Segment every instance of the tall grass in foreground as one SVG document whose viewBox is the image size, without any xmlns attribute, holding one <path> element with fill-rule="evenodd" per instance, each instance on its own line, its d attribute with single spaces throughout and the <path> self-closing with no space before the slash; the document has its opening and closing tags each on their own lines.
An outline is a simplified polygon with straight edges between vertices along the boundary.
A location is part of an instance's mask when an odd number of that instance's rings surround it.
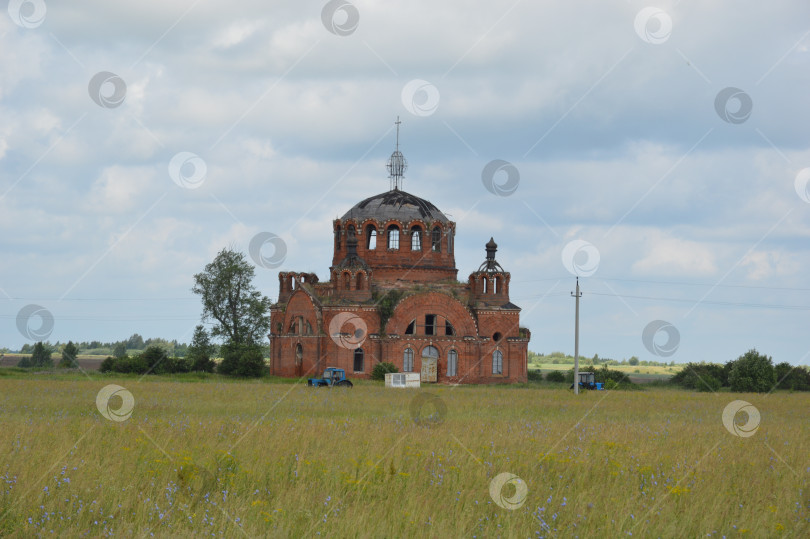
<svg viewBox="0 0 810 539">
<path fill-rule="evenodd" d="M 565 390 L 498 387 L 440 387 L 418 390 L 394 390 L 364 383 L 349 391 L 265 383 L 204 383 L 105 378 L 94 381 L 0 379 L 0 536 L 69 535 L 188 535 L 308 537 L 318 535 L 377 537 L 408 536 L 452 537 L 615 536 L 621 535 L 677 537 L 716 536 L 806 536 L 810 528 L 810 493 L 808 483 L 810 432 L 807 413 L 810 395 L 781 393 L 774 395 L 697 394 L 677 391 L 585 392 L 577 397 Z M 737 397 L 749 401 L 761 411 L 760 430 L 750 438 L 735 437 L 725 429 L 720 418 L 726 404 Z M 136 400 L 133 415 L 121 424 L 103 418 L 96 408 L 96 394 L 109 382 L 125 386 Z M 529 488 L 524 505 L 514 510 L 501 509 L 489 494 L 491 479 L 504 471 L 519 476 Z M 447 409 L 444 421 L 429 428 L 413 423 L 409 407 L 418 391 L 439 395 Z M 515 490 L 509 485 L 502 494 L 509 498 Z"/>
</svg>

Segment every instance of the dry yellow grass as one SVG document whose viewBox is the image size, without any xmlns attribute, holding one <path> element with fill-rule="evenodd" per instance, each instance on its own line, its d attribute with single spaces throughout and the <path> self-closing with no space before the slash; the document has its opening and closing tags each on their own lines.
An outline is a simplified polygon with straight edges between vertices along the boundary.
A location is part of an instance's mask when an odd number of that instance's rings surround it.
<svg viewBox="0 0 810 539">
<path fill-rule="evenodd" d="M 437 387 L 426 390 L 395 390 L 365 383 L 347 391 L 262 383 L 179 383 L 166 380 L 101 378 L 91 381 L 0 379 L 0 536 L 68 535 L 185 536 L 194 535 L 308 537 L 317 535 L 376 537 L 417 536 L 447 537 L 616 536 L 620 535 L 677 537 L 718 536 L 806 536 L 809 528 L 808 452 L 810 394 L 750 395 L 698 394 L 675 391 L 587 392 L 577 397 L 565 390 L 494 387 Z M 720 421 L 724 406 L 737 397 L 753 403 L 761 413 L 760 429 L 748 439 L 731 435 Z M 120 423 L 105 419 L 96 408 L 97 392 L 112 382 L 128 388 L 136 401 L 131 418 Z M 522 506 L 510 511 L 493 503 L 489 483 L 504 471 L 520 476 L 527 490 Z M 447 408 L 443 422 L 426 427 L 412 422 L 410 407 L 418 392 L 437 394 Z M 517 490 L 509 485 L 501 493 L 508 500 Z"/>
</svg>

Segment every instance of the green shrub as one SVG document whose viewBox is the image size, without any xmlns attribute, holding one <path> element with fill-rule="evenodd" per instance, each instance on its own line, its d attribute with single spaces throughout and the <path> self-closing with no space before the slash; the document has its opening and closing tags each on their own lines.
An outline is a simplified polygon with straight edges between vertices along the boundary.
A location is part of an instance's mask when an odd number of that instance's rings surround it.
<svg viewBox="0 0 810 539">
<path fill-rule="evenodd" d="M 782 362 L 774 367 L 776 381 L 779 389 L 806 391 L 810 390 L 810 373 L 806 367 L 802 366 L 795 367 L 786 362 Z"/>
<path fill-rule="evenodd" d="M 556 370 L 554 371 L 548 372 L 545 376 L 546 381 L 551 382 L 565 382 L 566 378 L 565 373 L 561 371 Z"/>
<path fill-rule="evenodd" d="M 385 373 L 395 373 L 399 372 L 395 365 L 389 362 L 381 362 L 374 365 L 371 374 L 371 379 L 380 381 L 385 379 Z"/>
<path fill-rule="evenodd" d="M 722 386 L 728 386 L 728 375 L 734 362 L 730 362 L 725 365 L 701 362 L 702 363 L 695 363 L 689 362 L 683 368 L 670 379 L 670 383 L 689 389 L 697 389 L 703 391 L 707 390 L 706 385 L 701 380 L 715 379 Z"/>
<path fill-rule="evenodd" d="M 700 392 L 714 392 L 718 391 L 721 387 L 722 383 L 711 375 L 705 375 L 702 379 L 698 385 L 694 388 Z"/>
<path fill-rule="evenodd" d="M 30 361 L 31 361 L 33 367 L 42 368 L 53 368 L 53 361 L 51 357 L 52 352 L 49 348 L 45 347 L 41 340 L 34 345 Z"/>
<path fill-rule="evenodd" d="M 264 376 L 266 367 L 264 361 L 261 347 L 256 344 L 240 344 L 229 343 L 222 346 L 221 350 L 223 358 L 221 363 L 217 366 L 217 372 L 223 374 L 251 377 Z"/>
<path fill-rule="evenodd" d="M 261 347 L 253 345 L 244 347 L 236 372 L 237 375 L 247 377 L 262 377 L 265 373 L 265 364 L 262 352 Z"/>
<path fill-rule="evenodd" d="M 776 379 L 771 357 L 758 353 L 755 349 L 751 349 L 735 361 L 733 366 L 729 375 L 729 381 L 732 392 L 767 392 L 773 389 Z"/>
<path fill-rule="evenodd" d="M 17 364 L 17 367 L 24 368 L 28 368 L 33 367 L 30 356 L 23 356 Z"/>
<path fill-rule="evenodd" d="M 146 374 L 149 368 L 147 361 L 140 356 L 135 356 L 133 357 L 127 356 L 119 358 L 114 358 L 113 362 L 112 371 L 127 374 L 125 373 Z"/>
<path fill-rule="evenodd" d="M 167 353 L 163 348 L 153 345 L 146 348 L 143 353 L 138 356 L 146 365 L 146 370 L 151 373 L 156 374 L 161 374 L 174 372 L 172 369 L 173 365 Z"/>
<path fill-rule="evenodd" d="M 65 346 L 62 352 L 62 356 L 60 361 L 57 367 L 66 368 L 71 368 L 78 367 L 77 358 L 78 352 L 78 348 L 71 340 Z"/>
<path fill-rule="evenodd" d="M 114 367 L 115 359 L 111 356 L 107 356 L 102 362 L 99 370 L 103 373 L 112 372 Z"/>
</svg>

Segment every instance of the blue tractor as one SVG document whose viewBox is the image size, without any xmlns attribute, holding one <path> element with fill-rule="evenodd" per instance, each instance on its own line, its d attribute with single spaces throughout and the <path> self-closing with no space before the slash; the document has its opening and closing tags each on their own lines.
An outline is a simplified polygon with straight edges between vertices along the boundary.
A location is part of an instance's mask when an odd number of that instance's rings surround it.
<svg viewBox="0 0 810 539">
<path fill-rule="evenodd" d="M 308 379 L 307 385 L 313 387 L 321 387 L 321 386 L 350 388 L 353 387 L 353 383 L 346 378 L 344 369 L 332 367 L 325 368 L 325 370 L 322 378 L 312 378 Z"/>
<path fill-rule="evenodd" d="M 595 376 L 593 372 L 579 372 L 579 385 L 580 389 L 599 390 L 604 390 L 603 383 L 599 383 L 595 382 Z M 570 388 L 573 389 L 574 385 L 572 384 Z"/>
</svg>

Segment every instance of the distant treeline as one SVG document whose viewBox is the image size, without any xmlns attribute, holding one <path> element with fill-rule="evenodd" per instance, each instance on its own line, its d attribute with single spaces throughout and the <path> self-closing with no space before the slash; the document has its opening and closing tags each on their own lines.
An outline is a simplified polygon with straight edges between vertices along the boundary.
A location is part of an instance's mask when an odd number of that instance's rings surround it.
<svg viewBox="0 0 810 539">
<path fill-rule="evenodd" d="M 171 357 L 185 357 L 188 352 L 189 343 L 180 343 L 176 340 L 171 341 L 161 338 L 151 338 L 145 339 L 140 335 L 136 333 L 127 339 L 113 342 L 92 341 L 72 342 L 78 349 L 78 353 L 84 355 L 97 355 L 121 357 L 145 350 L 151 346 L 156 346 L 162 349 Z M 61 354 L 67 343 L 43 341 L 43 346 L 54 354 Z M 33 354 L 34 345 L 26 344 L 19 350 L 12 350 L 5 348 L 0 349 L 0 353 Z"/>
<path fill-rule="evenodd" d="M 625 359 L 620 360 L 604 357 L 604 358 L 595 353 L 593 357 L 582 356 L 578 357 L 581 364 L 603 365 L 656 366 L 675 366 L 674 362 L 663 362 L 640 360 L 635 356 Z M 559 351 L 555 351 L 548 354 L 538 354 L 529 350 L 528 355 L 528 362 L 538 364 L 574 364 L 574 357 Z"/>
<path fill-rule="evenodd" d="M 704 363 L 689 363 L 679 372 L 670 379 L 669 383 L 698 391 L 716 391 L 725 386 L 734 392 L 768 392 L 779 389 L 798 391 L 810 391 L 810 369 L 804 366 L 794 366 L 784 361 L 774 365 L 772 358 L 753 349 L 734 360 L 724 364 Z"/>
</svg>

